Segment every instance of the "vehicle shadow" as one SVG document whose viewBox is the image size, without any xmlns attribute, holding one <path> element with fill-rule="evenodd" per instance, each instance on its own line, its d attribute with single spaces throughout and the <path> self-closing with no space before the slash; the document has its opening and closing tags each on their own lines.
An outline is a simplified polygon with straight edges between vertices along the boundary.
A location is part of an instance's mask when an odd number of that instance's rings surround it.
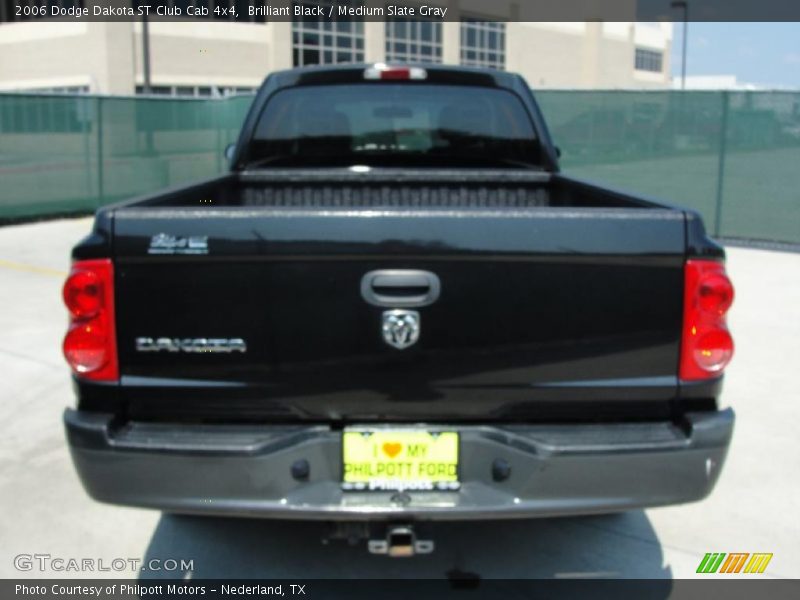
<svg viewBox="0 0 800 600">
<path fill-rule="evenodd" d="M 486 522 L 430 523 L 424 525 L 424 537 L 435 540 L 434 554 L 398 559 L 369 555 L 364 541 L 354 547 L 339 539 L 322 544 L 326 529 L 324 523 L 162 515 L 146 551 L 145 566 L 152 559 L 194 560 L 191 574 L 176 571 L 143 572 L 141 578 L 224 578 L 285 579 L 297 578 L 360 579 L 380 578 L 395 579 L 453 578 L 508 579 L 549 578 L 621 578 L 672 579 L 672 570 L 664 565 L 661 545 L 644 510 L 614 515 Z"/>
</svg>

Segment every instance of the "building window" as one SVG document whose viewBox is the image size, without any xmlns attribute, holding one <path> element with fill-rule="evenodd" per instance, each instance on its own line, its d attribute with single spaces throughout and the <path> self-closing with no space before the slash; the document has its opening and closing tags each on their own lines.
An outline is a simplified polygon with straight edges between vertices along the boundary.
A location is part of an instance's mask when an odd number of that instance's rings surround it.
<svg viewBox="0 0 800 600">
<path fill-rule="evenodd" d="M 70 95 L 89 94 L 89 86 L 84 85 L 82 86 L 62 86 L 50 87 L 28 88 L 24 88 L 12 90 L 7 90 L 8 93 L 19 93 L 23 94 L 27 93 L 36 94 L 66 94 Z M 3 93 L 7 93 L 5 89 Z"/>
<path fill-rule="evenodd" d="M 505 66 L 505 23 L 465 19 L 461 23 L 461 64 L 466 66 L 485 67 L 503 70 Z"/>
<path fill-rule="evenodd" d="M 654 72 L 662 72 L 663 64 L 663 52 L 640 48 L 636 48 L 635 55 L 635 69 L 638 70 Z"/>
<path fill-rule="evenodd" d="M 173 86 L 155 85 L 150 87 L 150 91 L 146 95 L 153 96 L 192 97 L 206 98 L 211 97 L 217 98 L 222 97 L 226 97 L 241 94 L 251 94 L 255 92 L 256 88 L 242 87 L 204 86 Z M 137 95 L 145 95 L 145 90 L 143 85 L 137 85 L 135 89 Z"/>
<path fill-rule="evenodd" d="M 401 62 L 442 63 L 442 22 L 426 21 L 411 21 L 403 19 L 387 20 L 385 24 L 386 40 L 386 60 Z"/>
<path fill-rule="evenodd" d="M 364 25 L 362 21 L 348 20 L 328 20 L 327 17 L 293 17 L 292 30 L 293 65 L 298 66 L 362 62 L 364 61 Z M 315 2 L 294 2 L 295 6 L 306 5 L 310 8 L 318 6 L 331 6 L 331 1 L 316 0 Z M 360 5 L 360 2 L 349 2 L 353 5 Z"/>
</svg>

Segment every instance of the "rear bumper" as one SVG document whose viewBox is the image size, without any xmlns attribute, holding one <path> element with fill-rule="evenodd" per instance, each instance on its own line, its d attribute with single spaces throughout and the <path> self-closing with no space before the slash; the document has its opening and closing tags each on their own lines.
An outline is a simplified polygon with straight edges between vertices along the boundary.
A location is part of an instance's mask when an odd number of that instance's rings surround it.
<svg viewBox="0 0 800 600">
<path fill-rule="evenodd" d="M 391 492 L 344 492 L 340 489 L 341 465 L 341 432 L 322 426 L 177 425 L 133 423 L 114 429 L 111 415 L 67 410 L 64 419 L 73 460 L 86 491 L 98 501 L 187 513 L 329 520 L 427 519 L 455 520 L 507 518 L 597 513 L 696 501 L 710 494 L 722 468 L 732 434 L 734 419 L 731 409 L 710 413 L 689 413 L 680 427 L 668 422 L 578 425 L 453 426 L 461 435 L 461 489 L 456 492 L 409 492 L 401 499 Z M 511 466 L 510 476 L 504 481 L 493 481 L 492 462 L 501 457 Z M 306 459 L 311 470 L 307 480 L 295 480 L 290 472 L 293 462 Z"/>
</svg>

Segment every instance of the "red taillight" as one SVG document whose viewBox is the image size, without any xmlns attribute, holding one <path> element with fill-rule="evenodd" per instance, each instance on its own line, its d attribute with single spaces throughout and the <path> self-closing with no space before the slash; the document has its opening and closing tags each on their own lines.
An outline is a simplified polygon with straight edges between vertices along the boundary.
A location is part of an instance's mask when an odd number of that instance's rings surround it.
<svg viewBox="0 0 800 600">
<path fill-rule="evenodd" d="M 95 316 L 101 310 L 102 304 L 103 286 L 96 272 L 92 270 L 79 270 L 72 273 L 63 288 L 63 297 L 65 304 L 71 315 L 77 318 L 87 318 Z"/>
<path fill-rule="evenodd" d="M 699 305 L 702 310 L 716 313 L 720 315 L 724 315 L 730 307 L 732 303 L 734 294 L 733 286 L 728 278 L 724 273 L 724 268 L 721 272 L 713 273 L 703 278 L 700 283 L 698 292 L 699 296 Z"/>
<path fill-rule="evenodd" d="M 63 344 L 64 355 L 74 372 L 81 378 L 97 381 L 113 381 L 118 379 L 118 364 L 116 346 L 113 286 L 113 266 L 110 259 L 83 260 L 74 263 L 63 289 L 63 297 L 70 314 L 70 325 Z"/>
<path fill-rule="evenodd" d="M 725 316 L 733 301 L 734 290 L 721 262 L 705 260 L 687 260 L 684 272 L 684 318 L 680 362 L 680 379 L 688 381 L 707 379 L 719 376 L 732 358 L 734 347 L 732 338 L 727 328 Z"/>
</svg>

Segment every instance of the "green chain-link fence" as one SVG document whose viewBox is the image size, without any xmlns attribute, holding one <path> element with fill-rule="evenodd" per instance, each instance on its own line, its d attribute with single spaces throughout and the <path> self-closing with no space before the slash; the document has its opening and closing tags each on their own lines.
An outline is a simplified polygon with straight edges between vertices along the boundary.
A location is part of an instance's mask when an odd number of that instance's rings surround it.
<svg viewBox="0 0 800 600">
<path fill-rule="evenodd" d="M 800 243 L 800 92 L 538 91 L 537 95 L 562 155 L 563 167 L 570 173 L 693 208 L 701 211 L 712 234 L 724 236 Z M 113 201 L 224 171 L 223 147 L 234 140 L 252 98 L 247 96 L 216 100 L 129 98 L 0 94 L 0 219 L 90 210 Z"/>
<path fill-rule="evenodd" d="M 701 92 L 551 91 L 538 94 L 554 138 L 561 148 L 564 168 L 572 173 L 617 187 L 643 193 L 701 211 L 709 231 L 719 236 L 800 243 L 800 92 Z"/>
<path fill-rule="evenodd" d="M 244 96 L 218 100 L 210 100 L 6 94 L 0 96 L 0 219 L 92 210 L 102 205 L 176 184 L 213 176 L 225 169 L 224 147 L 235 140 L 253 97 Z"/>
</svg>

